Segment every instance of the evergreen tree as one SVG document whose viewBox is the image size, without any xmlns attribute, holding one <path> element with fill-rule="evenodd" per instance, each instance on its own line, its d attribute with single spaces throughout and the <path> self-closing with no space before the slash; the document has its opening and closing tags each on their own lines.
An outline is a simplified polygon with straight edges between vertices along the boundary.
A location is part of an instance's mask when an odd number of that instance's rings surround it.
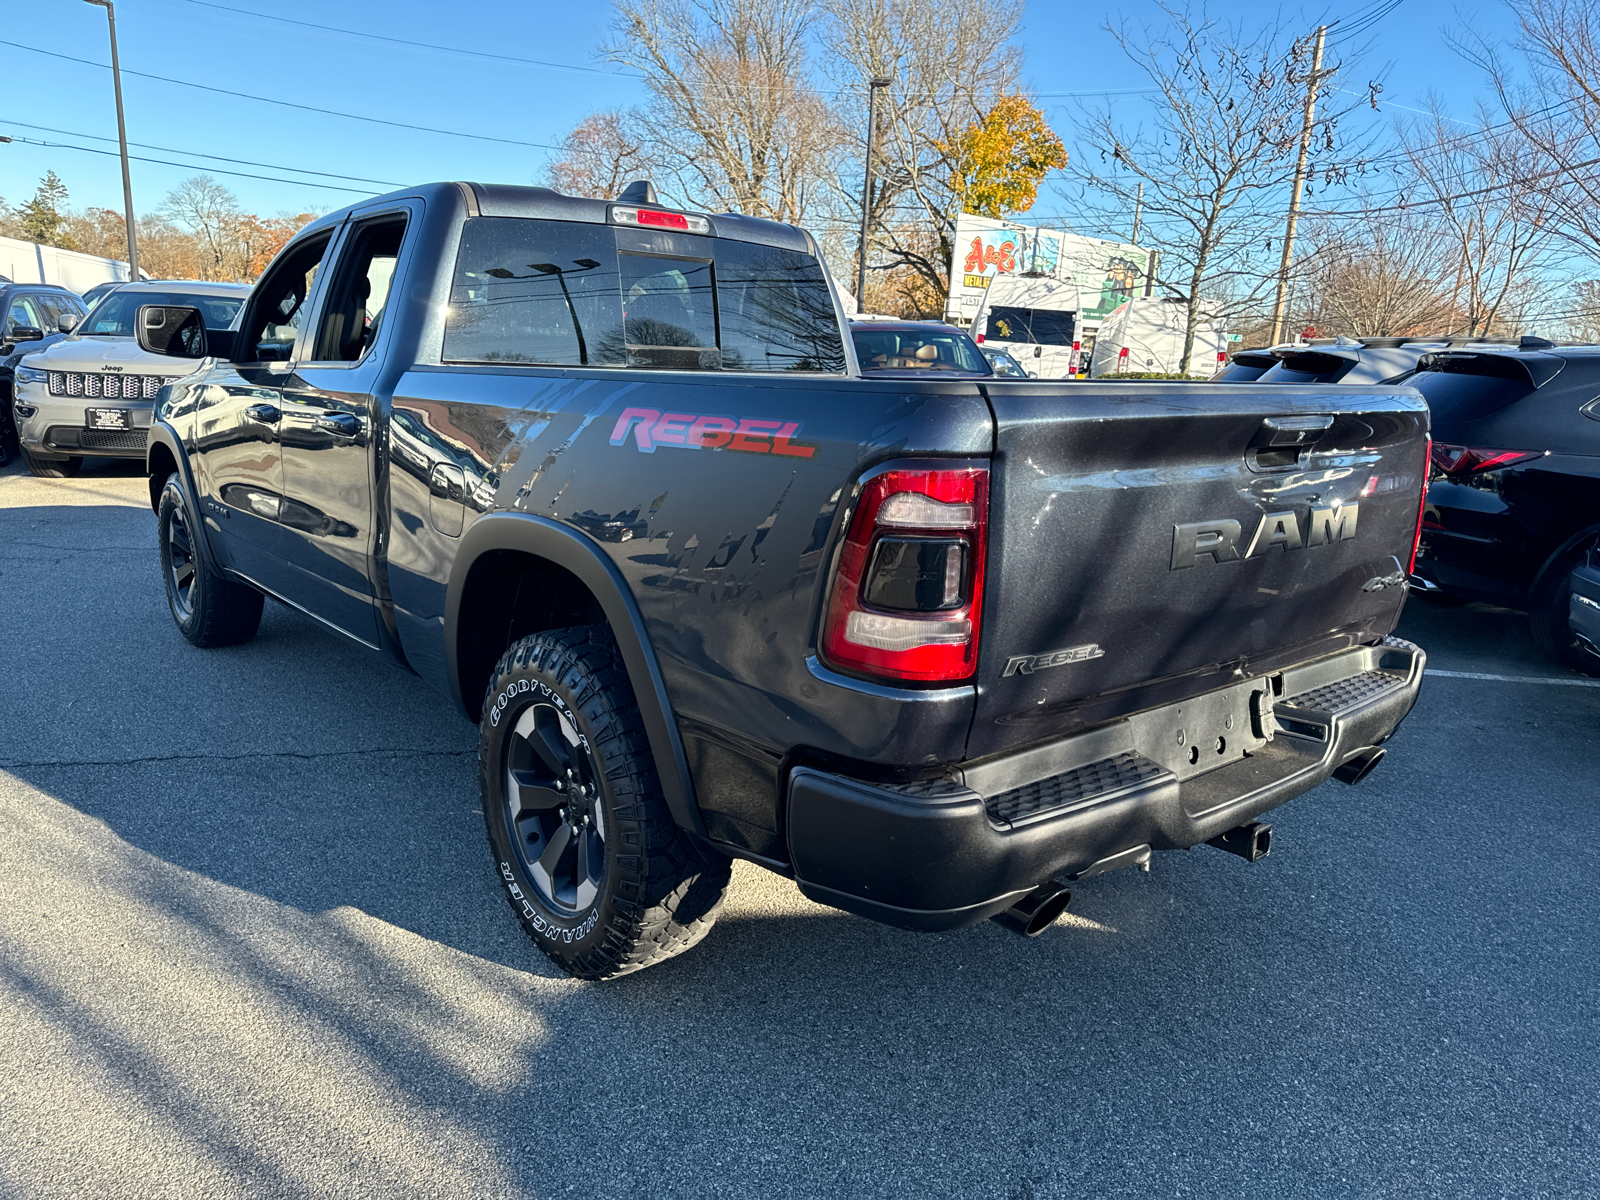
<svg viewBox="0 0 1600 1200">
<path fill-rule="evenodd" d="M 20 208 L 22 236 L 24 240 L 71 250 L 79 248 L 67 230 L 67 216 L 65 210 L 69 190 L 52 169 L 41 180 L 33 198 Z"/>
</svg>

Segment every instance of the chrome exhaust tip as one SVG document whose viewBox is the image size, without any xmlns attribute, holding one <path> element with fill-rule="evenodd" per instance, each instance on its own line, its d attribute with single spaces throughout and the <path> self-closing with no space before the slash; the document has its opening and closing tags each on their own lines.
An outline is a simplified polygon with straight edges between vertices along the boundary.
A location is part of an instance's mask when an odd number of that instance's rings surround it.
<svg viewBox="0 0 1600 1200">
<path fill-rule="evenodd" d="M 1008 929 L 1025 937 L 1036 937 L 1057 920 L 1069 906 L 1072 893 L 1066 885 L 1055 881 L 1047 881 L 1030 892 L 1010 908 L 991 918 Z"/>
</svg>

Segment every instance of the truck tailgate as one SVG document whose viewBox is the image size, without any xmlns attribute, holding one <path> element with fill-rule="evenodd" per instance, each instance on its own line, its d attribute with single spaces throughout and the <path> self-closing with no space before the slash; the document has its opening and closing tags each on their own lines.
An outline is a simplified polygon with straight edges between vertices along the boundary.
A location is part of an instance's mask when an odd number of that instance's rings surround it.
<svg viewBox="0 0 1600 1200">
<path fill-rule="evenodd" d="M 1375 639 L 1392 630 L 1404 603 L 1406 566 L 1416 527 L 1426 454 L 1427 408 L 1409 389 L 1162 383 L 1119 385 L 1017 382 L 985 385 L 996 420 L 985 607 L 980 644 L 978 705 L 967 756 L 975 758 L 1039 741 Z"/>
</svg>

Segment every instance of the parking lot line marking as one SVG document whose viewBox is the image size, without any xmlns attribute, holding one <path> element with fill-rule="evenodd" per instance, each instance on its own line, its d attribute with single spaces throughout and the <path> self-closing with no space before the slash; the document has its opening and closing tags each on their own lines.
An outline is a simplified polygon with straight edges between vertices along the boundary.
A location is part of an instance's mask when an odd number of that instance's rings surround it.
<svg viewBox="0 0 1600 1200">
<path fill-rule="evenodd" d="M 1505 682 L 1565 686 L 1600 687 L 1600 679 L 1517 676 L 1499 674 L 1455 671 L 1427 668 L 1424 674 L 1431 676 Z"/>
</svg>

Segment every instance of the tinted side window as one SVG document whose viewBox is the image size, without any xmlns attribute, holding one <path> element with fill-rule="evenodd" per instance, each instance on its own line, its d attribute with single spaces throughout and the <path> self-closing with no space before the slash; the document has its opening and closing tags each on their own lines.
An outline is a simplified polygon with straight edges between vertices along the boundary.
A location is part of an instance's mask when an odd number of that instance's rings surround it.
<svg viewBox="0 0 1600 1200">
<path fill-rule="evenodd" d="M 610 227 L 571 222 L 479 217 L 466 221 L 458 256 L 444 338 L 443 358 L 458 362 L 503 362 L 558 365 L 623 365 L 622 308 L 614 234 Z"/>
<path fill-rule="evenodd" d="M 717 293 L 723 367 L 751 371 L 806 371 L 839 373 L 844 370 L 843 348 L 833 304 L 821 267 L 812 256 L 783 249 L 730 241 L 717 241 L 715 251 Z"/>
<path fill-rule="evenodd" d="M 64 311 L 71 311 L 64 308 L 57 295 L 50 293 L 37 293 L 34 299 L 44 325 L 42 327 L 46 335 L 56 333 L 60 315 Z"/>
</svg>

